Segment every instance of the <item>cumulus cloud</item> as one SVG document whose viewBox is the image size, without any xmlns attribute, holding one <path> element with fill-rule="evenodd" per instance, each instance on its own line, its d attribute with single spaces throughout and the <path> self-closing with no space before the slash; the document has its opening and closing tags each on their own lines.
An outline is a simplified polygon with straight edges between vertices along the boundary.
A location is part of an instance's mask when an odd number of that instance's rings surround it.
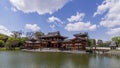
<svg viewBox="0 0 120 68">
<path fill-rule="evenodd" d="M 110 29 L 106 32 L 108 35 L 114 36 L 119 35 L 120 35 L 120 28 L 112 28 Z"/>
<path fill-rule="evenodd" d="M 25 27 L 27 29 L 29 29 L 33 31 L 39 31 L 40 29 L 40 27 L 36 24 L 26 24 Z"/>
<path fill-rule="evenodd" d="M 12 7 L 11 8 L 11 9 L 13 12 L 17 12 L 17 9 Z"/>
<path fill-rule="evenodd" d="M 58 18 L 54 16 L 52 16 L 48 18 L 48 22 L 53 23 L 51 22 L 55 23 L 54 22 L 62 23 L 60 24 L 64 23 Z"/>
<path fill-rule="evenodd" d="M 70 23 L 66 25 L 65 29 L 68 31 L 78 31 L 89 30 L 92 31 L 90 30 L 95 30 L 96 29 L 96 25 L 94 24 L 93 26 L 90 22 L 84 23 L 86 22 L 77 22 L 75 23 Z"/>
<path fill-rule="evenodd" d="M 65 26 L 65 29 L 68 31 L 88 31 L 88 30 L 92 31 L 96 29 L 97 28 L 96 24 L 93 24 L 92 26 L 91 22 L 84 22 L 82 21 L 85 15 L 85 13 L 76 12 L 76 15 L 73 15 L 69 18 L 67 18 L 68 22 L 71 22 L 69 23 Z"/>
<path fill-rule="evenodd" d="M 73 15 L 69 18 L 66 19 L 70 22 L 72 22 L 81 21 L 84 17 L 85 15 L 86 14 L 77 12 L 76 15 Z"/>
<path fill-rule="evenodd" d="M 68 2 L 70 1 L 68 0 L 10 0 L 10 3 L 18 10 L 20 10 L 24 12 L 25 13 L 29 13 L 36 12 L 41 15 L 44 14 L 48 13 L 51 14 L 55 12 L 64 7 L 64 5 Z"/>
<path fill-rule="evenodd" d="M 101 26 L 107 27 L 111 27 L 120 26 L 120 7 L 119 9 L 120 5 L 120 0 L 105 0 L 105 2 L 104 0 L 102 4 L 98 6 L 97 10 L 94 14 L 94 16 L 99 15 L 97 14 L 102 14 L 106 12 L 106 13 L 100 23 Z"/>
<path fill-rule="evenodd" d="M 8 35 L 8 36 L 12 35 L 12 32 L 5 27 L 6 26 L 0 25 L 0 33 L 3 34 Z"/>
</svg>

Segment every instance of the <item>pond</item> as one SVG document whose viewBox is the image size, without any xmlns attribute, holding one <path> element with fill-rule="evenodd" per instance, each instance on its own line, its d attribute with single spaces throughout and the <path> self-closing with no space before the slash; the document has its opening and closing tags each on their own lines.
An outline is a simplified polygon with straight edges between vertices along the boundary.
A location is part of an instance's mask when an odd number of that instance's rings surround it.
<svg viewBox="0 0 120 68">
<path fill-rule="evenodd" d="M 120 68 L 120 57 L 114 56 L 97 55 L 83 54 L 79 54 L 63 53 L 36 53 L 30 52 L 14 51 L 0 51 L 0 68 Z"/>
</svg>

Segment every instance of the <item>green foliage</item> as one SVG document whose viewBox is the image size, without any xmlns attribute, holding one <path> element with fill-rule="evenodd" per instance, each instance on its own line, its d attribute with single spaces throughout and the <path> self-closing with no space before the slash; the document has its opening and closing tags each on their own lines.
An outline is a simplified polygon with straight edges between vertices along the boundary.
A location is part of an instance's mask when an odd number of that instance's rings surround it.
<svg viewBox="0 0 120 68">
<path fill-rule="evenodd" d="M 20 37 L 21 33 L 17 32 L 14 32 L 13 36 L 11 37 L 1 34 L 0 35 L 0 47 L 5 47 L 7 49 L 14 49 L 17 48 L 15 47 L 20 48 L 24 46 L 24 42 L 29 39 L 26 37 L 22 38 Z"/>
<path fill-rule="evenodd" d="M 34 36 L 39 40 L 41 40 L 41 36 L 44 36 L 44 34 L 45 33 L 41 32 L 38 31 L 34 33 Z"/>
<path fill-rule="evenodd" d="M 103 41 L 99 39 L 97 42 L 97 46 L 98 46 L 102 47 L 103 45 Z"/>
<path fill-rule="evenodd" d="M 6 48 L 9 49 L 15 49 L 15 47 L 23 47 L 24 43 L 27 39 L 28 38 L 19 38 L 9 37 L 6 43 Z"/>
<path fill-rule="evenodd" d="M 0 47 L 4 47 L 5 44 L 3 40 L 0 40 Z"/>
<path fill-rule="evenodd" d="M 91 43 L 89 39 L 87 41 L 87 46 L 90 47 L 91 45 Z"/>
<path fill-rule="evenodd" d="M 6 43 L 6 48 L 11 49 L 13 48 L 14 50 L 15 46 L 16 48 L 19 42 L 19 39 L 17 38 L 9 37 Z"/>
<path fill-rule="evenodd" d="M 120 46 L 120 36 L 116 36 L 118 37 L 113 37 L 112 40 L 113 41 L 117 42 L 118 46 Z"/>
<path fill-rule="evenodd" d="M 109 47 L 109 46 L 111 42 L 110 41 L 108 41 L 104 43 L 103 44 L 104 47 Z"/>
<path fill-rule="evenodd" d="M 6 42 L 8 38 L 8 36 L 1 34 L 0 35 L 0 40 L 4 40 L 2 41 Z"/>
<path fill-rule="evenodd" d="M 88 39 L 88 46 L 96 46 L 96 40 L 94 39 Z"/>
</svg>

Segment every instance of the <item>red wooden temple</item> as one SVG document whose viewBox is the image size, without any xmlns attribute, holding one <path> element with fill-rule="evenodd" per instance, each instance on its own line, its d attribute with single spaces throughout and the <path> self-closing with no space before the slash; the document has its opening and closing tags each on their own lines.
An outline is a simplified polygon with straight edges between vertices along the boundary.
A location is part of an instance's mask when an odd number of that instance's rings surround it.
<svg viewBox="0 0 120 68">
<path fill-rule="evenodd" d="M 75 36 L 75 38 L 66 40 L 63 41 L 62 46 L 64 48 L 68 50 L 85 50 L 86 44 L 87 46 L 88 33 L 81 33 L 73 35 Z"/>
<path fill-rule="evenodd" d="M 63 36 L 62 36 L 59 31 L 55 32 L 50 32 L 46 35 L 41 37 L 41 39 L 44 44 L 43 47 L 45 44 L 45 48 L 46 47 L 52 48 L 50 47 L 55 48 L 60 48 L 64 39 L 68 38 Z"/>
<path fill-rule="evenodd" d="M 85 46 L 87 45 L 87 41 L 88 35 L 87 33 L 81 33 L 73 35 L 76 37 L 72 39 L 66 39 L 67 37 L 61 35 L 59 31 L 56 32 L 50 32 L 46 35 L 43 36 L 39 39 L 42 41 L 38 41 L 34 39 L 32 39 L 28 41 L 26 41 L 25 46 L 25 48 L 33 49 L 44 48 L 56 48 L 68 50 L 85 50 Z"/>
<path fill-rule="evenodd" d="M 41 48 L 60 48 L 62 44 L 62 43 L 64 40 L 64 39 L 68 38 L 63 36 L 62 36 L 59 31 L 55 32 L 49 32 L 47 35 L 41 36 L 40 40 L 42 41 L 38 41 L 36 40 L 35 42 L 31 42 L 35 40 L 36 39 L 32 39 L 28 41 L 26 41 L 25 46 L 25 48 L 30 49 L 36 48 L 34 49 Z"/>
</svg>

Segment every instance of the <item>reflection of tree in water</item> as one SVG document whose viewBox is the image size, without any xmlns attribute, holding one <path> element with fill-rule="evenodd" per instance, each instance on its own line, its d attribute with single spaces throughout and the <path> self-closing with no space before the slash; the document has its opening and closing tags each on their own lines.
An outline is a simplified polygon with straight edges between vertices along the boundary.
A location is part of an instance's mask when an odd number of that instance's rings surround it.
<svg viewBox="0 0 120 68">
<path fill-rule="evenodd" d="M 62 53 L 38 53 L 41 54 L 37 56 L 41 58 L 39 59 L 35 59 L 35 63 L 37 61 L 38 64 L 39 62 L 38 66 L 39 64 L 40 68 L 60 68 L 60 67 L 63 62 L 64 57 Z"/>
<path fill-rule="evenodd" d="M 88 65 L 90 56 L 86 55 L 71 54 L 69 53 L 40 53 L 40 55 L 37 55 L 41 58 L 40 59 L 36 59 L 34 60 L 38 62 L 36 63 L 39 63 L 39 66 L 45 68 L 88 68 Z"/>
<path fill-rule="evenodd" d="M 95 55 L 91 57 L 89 61 L 89 68 L 119 68 L 118 64 L 113 64 L 114 60 L 116 63 L 116 59 L 117 57 L 116 56 L 112 56 L 100 55 Z M 111 66 L 115 66 L 116 67 L 111 67 Z"/>
<path fill-rule="evenodd" d="M 91 56 L 90 55 L 80 54 L 71 54 L 71 56 L 70 57 L 75 67 L 76 68 L 90 68 L 88 67 L 89 63 L 89 60 Z"/>
<path fill-rule="evenodd" d="M 44 58 L 42 58 L 42 64 L 41 65 L 45 64 L 43 65 L 47 64 L 46 65 L 50 67 L 48 68 L 88 68 L 89 60 L 90 56 L 84 54 L 84 55 L 73 54 L 67 53 L 46 53 L 48 55 L 43 55 L 45 54 L 45 52 L 42 56 L 44 56 Z"/>
</svg>

